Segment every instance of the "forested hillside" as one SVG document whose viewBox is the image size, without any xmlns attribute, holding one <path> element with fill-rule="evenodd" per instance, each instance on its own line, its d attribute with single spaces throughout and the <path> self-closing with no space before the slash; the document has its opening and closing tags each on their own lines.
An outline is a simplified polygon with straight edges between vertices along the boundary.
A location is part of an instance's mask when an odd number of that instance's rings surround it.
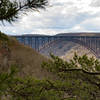
<svg viewBox="0 0 100 100">
<path fill-rule="evenodd" d="M 41 66 L 42 62 L 47 60 L 47 58 L 41 55 L 37 52 L 31 48 L 27 46 L 23 46 L 25 45 L 19 43 L 15 38 L 9 37 L 2 33 L 0 33 L 0 67 L 1 65 L 0 69 L 2 70 L 6 70 L 10 68 L 9 67 L 12 65 L 17 65 L 15 66 L 19 67 L 20 71 L 20 75 L 22 76 L 31 75 L 36 77 L 41 78 L 45 76 L 46 77 L 48 77 L 49 74 L 45 71 L 42 70 Z"/>
</svg>

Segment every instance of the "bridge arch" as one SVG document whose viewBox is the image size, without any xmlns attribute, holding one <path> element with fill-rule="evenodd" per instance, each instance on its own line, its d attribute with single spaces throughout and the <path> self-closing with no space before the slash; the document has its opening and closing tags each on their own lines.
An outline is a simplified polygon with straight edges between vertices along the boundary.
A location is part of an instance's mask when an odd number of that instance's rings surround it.
<svg viewBox="0 0 100 100">
<path fill-rule="evenodd" d="M 81 46 L 82 46 L 87 49 L 92 53 L 98 58 L 98 56 L 95 50 L 95 48 L 91 48 L 89 44 L 88 46 L 88 43 L 76 38 L 71 39 L 69 38 L 70 39 L 66 38 L 68 39 L 64 38 L 59 38 L 57 39 L 56 39 L 44 44 L 43 46 L 39 48 L 39 52 L 40 52 L 46 48 L 48 48 L 49 49 L 51 45 L 54 45 L 58 42 L 66 41 L 67 43 L 67 41 L 75 43 L 80 45 Z"/>
</svg>

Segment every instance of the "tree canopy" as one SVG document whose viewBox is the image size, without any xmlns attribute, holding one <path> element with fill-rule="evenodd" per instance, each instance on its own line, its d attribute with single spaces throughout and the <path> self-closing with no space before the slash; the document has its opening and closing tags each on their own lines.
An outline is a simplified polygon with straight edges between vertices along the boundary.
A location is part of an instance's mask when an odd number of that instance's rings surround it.
<svg viewBox="0 0 100 100">
<path fill-rule="evenodd" d="M 46 0 L 18 0 L 20 1 L 16 0 L 0 0 L 0 21 L 5 21 L 3 20 L 10 22 L 11 24 L 11 22 L 16 20 L 18 17 L 19 12 L 24 11 L 28 11 L 26 10 L 32 9 L 33 11 L 37 11 L 39 9 L 46 9 L 44 8 L 48 5 L 48 1 Z"/>
<path fill-rule="evenodd" d="M 84 55 L 81 57 L 76 54 L 75 55 L 70 61 L 64 61 L 58 57 L 55 56 L 51 54 L 51 56 L 52 60 L 49 62 L 44 62 L 42 66 L 48 70 L 49 71 L 54 73 L 52 74 L 56 74 L 59 78 L 59 91 L 63 91 L 64 95 L 64 98 L 60 100 L 100 100 L 100 62 L 99 60 L 92 57 L 89 58 L 87 55 Z M 53 84 L 52 82 L 52 86 L 55 86 L 54 82 Z"/>
<path fill-rule="evenodd" d="M 52 60 L 43 63 L 42 66 L 44 68 L 51 72 L 53 73 L 51 74 L 55 74 L 57 75 L 57 79 L 55 81 L 54 79 L 52 80 L 48 78 L 49 79 L 37 79 L 30 76 L 23 78 L 16 76 L 16 72 L 18 72 L 17 66 L 12 66 L 9 72 L 4 72 L 0 73 L 0 99 L 3 100 L 10 98 L 8 99 L 11 100 L 100 100 L 100 61 L 97 61 L 99 60 L 93 58 L 89 58 L 85 55 L 81 57 L 75 55 L 72 60 L 68 61 L 64 61 L 58 57 L 51 55 Z M 2 98 L 6 97 L 5 98 L 5 99 Z"/>
</svg>

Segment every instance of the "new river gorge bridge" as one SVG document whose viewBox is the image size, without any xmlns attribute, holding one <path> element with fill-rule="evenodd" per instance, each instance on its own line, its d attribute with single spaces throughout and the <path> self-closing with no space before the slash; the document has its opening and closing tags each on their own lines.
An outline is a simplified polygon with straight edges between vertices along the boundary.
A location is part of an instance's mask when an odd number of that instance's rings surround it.
<svg viewBox="0 0 100 100">
<path fill-rule="evenodd" d="M 28 45 L 33 48 L 39 52 L 44 49 L 47 48 L 49 49 L 52 44 L 55 45 L 56 42 L 59 43 L 62 41 L 70 41 L 78 44 L 82 46 L 83 46 L 89 50 L 98 58 L 100 58 L 100 36 L 65 36 L 61 35 L 49 36 L 45 35 L 47 36 L 43 35 L 45 36 L 39 35 L 32 35 L 34 36 L 27 35 L 23 35 L 21 36 L 15 36 L 19 42 L 25 44 L 23 45 Z"/>
</svg>

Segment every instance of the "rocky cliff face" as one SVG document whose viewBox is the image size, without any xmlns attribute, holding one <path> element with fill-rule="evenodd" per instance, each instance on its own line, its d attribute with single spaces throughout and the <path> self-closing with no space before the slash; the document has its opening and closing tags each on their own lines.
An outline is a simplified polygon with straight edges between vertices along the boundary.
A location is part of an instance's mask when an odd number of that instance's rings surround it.
<svg viewBox="0 0 100 100">
<path fill-rule="evenodd" d="M 73 58 L 74 54 L 76 53 L 80 56 L 84 55 L 85 54 L 89 56 L 89 57 L 93 57 L 96 58 L 96 57 L 91 51 L 86 48 L 79 45 L 77 45 L 73 47 L 67 52 L 65 53 L 67 54 L 60 56 L 60 57 L 65 60 L 69 60 Z"/>
</svg>

